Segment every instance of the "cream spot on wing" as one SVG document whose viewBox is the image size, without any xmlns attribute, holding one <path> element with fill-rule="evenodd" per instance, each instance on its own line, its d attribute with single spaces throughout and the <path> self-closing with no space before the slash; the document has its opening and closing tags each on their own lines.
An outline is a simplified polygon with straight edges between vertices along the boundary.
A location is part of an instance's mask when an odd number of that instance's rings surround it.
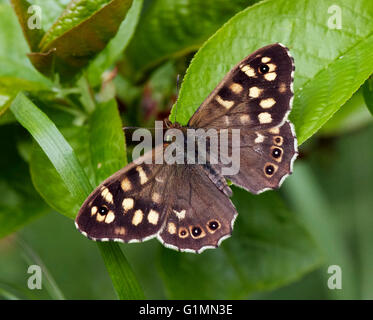
<svg viewBox="0 0 373 320">
<path fill-rule="evenodd" d="M 270 123 L 272 122 L 272 118 L 270 113 L 266 112 L 263 112 L 258 115 L 259 122 L 262 124 Z"/>
<path fill-rule="evenodd" d="M 273 128 L 269 129 L 269 132 L 272 134 L 279 134 L 280 130 L 280 128 L 278 127 Z"/>
<path fill-rule="evenodd" d="M 265 109 L 270 108 L 277 102 L 272 98 L 268 98 L 266 99 L 262 99 L 259 104 L 260 104 L 261 107 Z"/>
<path fill-rule="evenodd" d="M 217 95 L 215 99 L 218 103 L 227 109 L 229 109 L 234 105 L 234 101 L 224 100 L 218 95 Z"/>
<path fill-rule="evenodd" d="M 272 59 L 269 57 L 263 57 L 261 60 L 262 63 L 267 63 Z"/>
<path fill-rule="evenodd" d="M 153 202 L 158 203 L 160 203 L 161 199 L 161 197 L 159 193 L 155 192 L 152 194 L 152 198 Z"/>
<path fill-rule="evenodd" d="M 256 143 L 262 143 L 264 141 L 265 137 L 265 136 L 257 132 L 256 133 L 257 136 L 254 141 Z"/>
<path fill-rule="evenodd" d="M 229 88 L 230 88 L 230 89 L 233 93 L 238 94 L 242 92 L 243 90 L 243 89 L 242 85 L 241 85 L 237 83 L 232 83 Z"/>
<path fill-rule="evenodd" d="M 243 124 L 248 124 L 250 121 L 250 116 L 246 114 L 242 115 L 240 117 L 240 122 Z"/>
<path fill-rule="evenodd" d="M 119 235 L 125 235 L 125 228 L 123 227 L 116 227 L 114 230 L 115 233 Z"/>
<path fill-rule="evenodd" d="M 110 210 L 106 216 L 105 221 L 105 223 L 109 224 L 113 222 L 115 220 L 115 216 L 114 212 Z"/>
<path fill-rule="evenodd" d="M 145 184 L 148 180 L 147 176 L 145 172 L 142 167 L 138 166 L 137 168 L 136 166 L 136 170 L 139 174 L 140 180 L 140 184 Z"/>
<path fill-rule="evenodd" d="M 125 198 L 122 202 L 122 206 L 125 212 L 133 208 L 134 206 L 134 200 L 131 198 Z"/>
<path fill-rule="evenodd" d="M 254 86 L 249 89 L 249 97 L 254 98 L 258 98 L 261 94 L 263 90 L 264 89 L 259 89 L 258 87 Z"/>
<path fill-rule="evenodd" d="M 148 222 L 154 225 L 156 225 L 158 222 L 159 217 L 159 213 L 156 211 L 152 209 L 151 209 L 149 213 L 148 214 L 147 218 Z"/>
<path fill-rule="evenodd" d="M 274 64 L 267 64 L 267 65 L 269 68 L 269 72 L 272 72 L 276 70 L 277 68 L 278 67 Z"/>
<path fill-rule="evenodd" d="M 281 94 L 282 93 L 286 92 L 287 88 L 285 83 L 281 83 L 279 86 L 278 90 Z"/>
<path fill-rule="evenodd" d="M 268 73 L 264 75 L 264 78 L 269 81 L 272 81 L 276 79 L 277 75 L 275 72 L 270 72 L 272 73 Z"/>
<path fill-rule="evenodd" d="M 109 190 L 108 188 L 104 187 L 104 188 L 101 193 L 101 195 L 105 200 L 106 201 L 110 203 L 113 203 L 113 196 Z"/>
<path fill-rule="evenodd" d="M 131 190 L 132 186 L 131 183 L 128 178 L 124 178 L 121 183 L 121 187 L 123 191 L 127 192 L 127 191 Z"/>
<path fill-rule="evenodd" d="M 168 223 L 168 227 L 167 229 L 170 234 L 175 234 L 176 232 L 176 227 L 174 223 L 173 222 L 169 222 L 171 223 Z"/>
<path fill-rule="evenodd" d="M 91 208 L 91 216 L 94 216 L 97 212 L 98 210 L 97 206 L 95 206 Z"/>
<path fill-rule="evenodd" d="M 181 220 L 185 218 L 186 210 L 181 210 L 179 213 L 177 210 L 173 210 L 174 214 L 175 213 L 179 220 Z"/>
<path fill-rule="evenodd" d="M 248 65 L 243 65 L 245 66 L 240 67 L 241 71 L 242 71 L 249 77 L 256 77 L 256 74 L 254 69 Z"/>
<path fill-rule="evenodd" d="M 140 210 L 136 210 L 132 219 L 132 224 L 136 226 L 141 223 L 143 218 L 143 214 L 142 210 L 138 209 Z"/>
<path fill-rule="evenodd" d="M 99 222 L 103 222 L 105 220 L 106 216 L 105 215 L 97 214 L 96 216 L 96 220 Z"/>
</svg>

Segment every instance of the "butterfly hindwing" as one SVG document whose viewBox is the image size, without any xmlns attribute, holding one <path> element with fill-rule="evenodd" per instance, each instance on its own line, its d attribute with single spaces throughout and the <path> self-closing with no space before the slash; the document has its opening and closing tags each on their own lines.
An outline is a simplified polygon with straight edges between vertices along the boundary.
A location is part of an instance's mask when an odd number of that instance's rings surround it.
<svg viewBox="0 0 373 320">
<path fill-rule="evenodd" d="M 202 166 L 190 165 L 177 165 L 175 168 L 176 172 L 174 182 L 172 196 L 173 200 L 168 209 L 165 225 L 158 237 L 164 245 L 181 251 L 200 252 L 207 248 L 215 248 L 226 238 L 232 233 L 233 224 L 237 214 L 235 207 L 227 196 L 213 184 L 204 171 Z M 182 180 L 184 183 L 177 183 Z"/>
<path fill-rule="evenodd" d="M 242 139 L 239 150 L 232 152 L 240 152 L 240 168 L 237 174 L 225 177 L 230 180 L 235 184 L 240 186 L 255 194 L 260 193 L 268 189 L 274 189 L 280 187 L 285 178 L 292 173 L 292 166 L 297 154 L 297 142 L 292 124 L 287 120 L 282 126 L 254 132 L 248 132 L 242 135 Z"/>
<path fill-rule="evenodd" d="M 249 128 L 253 130 L 264 129 L 279 126 L 286 118 L 291 108 L 293 93 L 292 85 L 293 81 L 294 65 L 293 59 L 289 53 L 288 49 L 280 44 L 276 43 L 262 48 L 258 50 L 240 62 L 228 73 L 220 83 L 201 105 L 189 121 L 188 126 L 196 128 Z"/>
</svg>

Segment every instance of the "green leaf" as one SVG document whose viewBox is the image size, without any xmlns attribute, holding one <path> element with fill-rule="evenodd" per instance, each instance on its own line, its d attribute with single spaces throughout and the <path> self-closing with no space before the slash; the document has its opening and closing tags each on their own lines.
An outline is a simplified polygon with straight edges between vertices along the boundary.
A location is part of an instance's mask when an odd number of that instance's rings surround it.
<svg viewBox="0 0 373 320">
<path fill-rule="evenodd" d="M 38 0 L 28 0 L 28 1 L 31 5 L 35 5 L 41 8 L 42 12 L 42 17 L 41 21 L 42 21 L 41 27 L 44 32 L 50 29 L 53 24 L 58 18 L 66 8 L 67 4 L 68 4 L 69 0 L 56 0 L 52 1 Z"/>
<path fill-rule="evenodd" d="M 0 166 L 2 169 L 0 175 L 0 239 L 14 232 L 23 226 L 44 214 L 50 211 L 41 198 L 35 191 L 32 185 L 27 164 L 21 159 L 16 148 L 19 137 L 19 131 L 17 127 L 8 125 L 0 127 L 0 147 L 7 156 L 0 157 Z"/>
<path fill-rule="evenodd" d="M 38 73 L 34 68 L 27 57 L 27 53 L 29 50 L 28 46 L 23 36 L 22 31 L 15 14 L 10 5 L 0 4 L 0 76 L 4 76 L 37 82 L 46 85 L 50 85 L 50 81 Z"/>
<path fill-rule="evenodd" d="M 78 204 L 82 203 L 92 190 L 92 187 L 73 150 L 55 126 L 44 113 L 39 110 L 27 97 L 19 93 L 11 105 L 11 109 L 19 122 L 30 132 L 46 154 L 59 174 L 67 188 Z M 143 293 L 131 268 L 118 245 L 114 243 L 108 244 L 100 244 L 98 245 L 103 257 L 105 264 L 113 282 L 114 287 L 120 299 L 140 299 L 144 297 Z M 109 132 L 116 129 L 109 126 Z M 105 132 L 101 132 L 103 137 L 106 137 Z M 102 159 L 107 159 L 105 155 Z"/>
<path fill-rule="evenodd" d="M 193 113 L 224 76 L 236 63 L 255 50 L 270 43 L 280 42 L 289 47 L 294 58 L 296 67 L 294 88 L 295 92 L 294 106 L 290 118 L 295 124 L 299 143 L 302 143 L 318 130 L 352 95 L 362 84 L 373 71 L 373 61 L 370 56 L 373 49 L 373 3 L 368 0 L 356 0 L 352 9 L 349 0 L 342 0 L 338 3 L 343 13 L 343 29 L 329 29 L 328 20 L 332 17 L 328 13 L 329 3 L 321 0 L 310 1 L 302 0 L 297 1 L 273 0 L 259 3 L 237 14 L 206 42 L 193 59 L 188 70 L 179 94 L 177 120 L 185 125 Z M 174 107 L 170 119 L 173 119 Z M 364 8 L 363 15 L 359 8 Z"/>
<path fill-rule="evenodd" d="M 160 262 L 161 272 L 168 291 L 169 298 L 176 299 L 227 299 L 241 299 L 256 291 L 273 289 L 297 279 L 317 266 L 320 262 L 320 252 L 307 232 L 297 221 L 293 213 L 289 211 L 282 200 L 276 192 L 267 192 L 261 195 L 254 196 L 241 189 L 235 188 L 233 200 L 239 213 L 232 237 L 224 241 L 219 249 L 207 250 L 200 255 L 174 252 L 168 249 L 163 249 Z"/>
<path fill-rule="evenodd" d="M 105 243 L 98 243 L 98 245 L 102 256 L 104 260 L 119 299 L 124 300 L 128 300 L 143 299 L 145 298 L 144 294 L 127 261 L 125 257 L 118 244 L 113 242 Z"/>
<path fill-rule="evenodd" d="M 39 71 L 49 76 L 56 72 L 59 74 L 62 81 L 71 80 L 71 77 L 78 73 L 97 53 L 104 49 L 110 39 L 114 36 L 132 4 L 132 0 L 98 0 L 94 1 L 82 0 L 72 1 L 56 22 L 48 31 L 44 36 L 39 46 L 41 52 L 35 52 L 29 55 L 30 60 Z"/>
<path fill-rule="evenodd" d="M 40 75 L 32 66 L 26 55 L 28 48 L 23 36 L 22 31 L 17 21 L 15 14 L 9 5 L 0 4 L 0 36 L 0 124 L 14 122 L 14 117 L 7 111 L 13 99 L 20 90 L 31 91 L 49 90 L 51 84 L 48 80 Z"/>
<path fill-rule="evenodd" d="M 143 4 L 143 0 L 134 0 L 132 5 L 125 19 L 121 24 L 117 33 L 114 38 L 113 37 L 103 51 L 101 51 L 90 64 L 87 69 L 87 76 L 92 87 L 100 83 L 102 73 L 117 61 L 122 53 L 129 43 L 135 31 L 140 15 Z"/>
<path fill-rule="evenodd" d="M 31 16 L 28 11 L 32 4 L 26 0 L 10 0 L 11 3 L 16 14 L 17 14 L 18 20 L 22 28 L 25 37 L 28 43 L 31 50 L 34 51 L 38 50 L 38 46 L 41 40 L 44 35 L 44 30 L 37 28 L 33 29 L 29 27 L 28 23 Z"/>
<path fill-rule="evenodd" d="M 124 167 L 127 163 L 125 144 L 124 135 L 122 129 L 122 125 L 115 100 L 111 100 L 107 102 L 99 104 L 90 119 L 89 124 L 89 145 L 91 157 L 91 162 L 96 174 L 96 185 L 100 183 L 110 175 Z"/>
<path fill-rule="evenodd" d="M 4 76 L 0 77 L 0 118 L 7 112 L 10 105 L 13 99 L 17 94 L 21 90 L 32 92 L 36 92 L 40 93 L 40 91 L 47 90 L 47 86 L 41 83 L 22 79 L 15 77 Z"/>
<path fill-rule="evenodd" d="M 53 165 L 77 203 L 82 203 L 92 190 L 91 185 L 85 173 L 82 169 L 78 160 L 73 150 L 56 127 L 43 112 L 42 112 L 26 97 L 20 92 L 14 100 L 10 108 L 19 122 L 31 133 L 33 137 L 41 147 Z"/>
<path fill-rule="evenodd" d="M 202 1 L 198 0 L 177 1 L 171 0 L 156 0 L 146 7 L 134 36 L 134 41 L 132 41 L 126 51 L 126 55 L 124 61 L 126 65 L 126 73 L 132 78 L 139 79 L 143 73 L 163 61 L 170 58 L 181 56 L 198 49 L 206 39 L 231 17 L 236 13 L 257 1 L 249 0 L 206 0 Z"/>
<path fill-rule="evenodd" d="M 319 133 L 323 135 L 334 135 L 345 134 L 349 132 L 353 131 L 362 127 L 373 121 L 373 119 L 370 115 L 363 97 L 363 91 L 364 90 L 360 89 L 348 100 L 320 130 Z"/>
<path fill-rule="evenodd" d="M 58 212 L 74 220 L 79 209 L 82 201 L 77 201 L 74 196 L 69 191 L 63 180 L 40 146 L 35 145 L 31 155 L 30 168 L 31 175 L 34 186 L 38 192 L 48 204 L 50 206 Z M 95 175 L 90 160 L 90 152 L 88 143 L 89 139 L 89 131 L 87 127 L 72 127 L 70 128 L 62 128 L 61 131 L 64 137 L 72 147 L 79 161 L 82 165 L 85 173 L 89 179 L 90 185 L 95 186 Z M 64 196 L 60 197 L 62 193 Z"/>
<path fill-rule="evenodd" d="M 61 131 L 66 139 L 72 147 L 77 157 L 90 181 L 91 185 L 96 186 L 113 173 L 125 166 L 126 162 L 124 136 L 122 132 L 121 125 L 116 103 L 113 100 L 106 103 L 99 104 L 91 116 L 87 125 L 80 127 L 70 127 L 62 128 Z M 32 178 L 34 184 L 36 188 L 48 204 L 59 212 L 71 218 L 75 218 L 82 202 L 77 203 L 69 193 L 61 178 L 44 153 L 40 148 L 35 148 L 32 156 L 30 165 Z M 65 194 L 63 198 L 59 195 Z M 110 126 L 106 125 L 110 122 Z"/>
<path fill-rule="evenodd" d="M 366 105 L 371 114 L 373 115 L 373 76 L 372 76 L 364 83 L 363 88 L 363 94 Z"/>
</svg>

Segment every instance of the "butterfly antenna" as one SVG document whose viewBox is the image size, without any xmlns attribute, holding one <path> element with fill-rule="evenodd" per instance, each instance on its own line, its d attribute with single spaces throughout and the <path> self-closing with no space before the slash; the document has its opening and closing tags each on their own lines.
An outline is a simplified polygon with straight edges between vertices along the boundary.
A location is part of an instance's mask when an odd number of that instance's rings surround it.
<svg viewBox="0 0 373 320">
<path fill-rule="evenodd" d="M 176 92 L 177 90 L 176 101 L 175 110 L 174 123 L 176 122 L 177 114 L 177 103 L 178 97 L 180 86 L 180 74 L 177 74 L 176 85 Z"/>
</svg>

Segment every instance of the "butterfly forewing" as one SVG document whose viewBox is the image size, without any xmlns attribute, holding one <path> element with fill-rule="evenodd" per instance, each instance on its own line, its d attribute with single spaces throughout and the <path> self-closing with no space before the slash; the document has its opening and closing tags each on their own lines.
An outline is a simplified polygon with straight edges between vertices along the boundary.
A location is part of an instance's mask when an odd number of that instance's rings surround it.
<svg viewBox="0 0 373 320">
<path fill-rule="evenodd" d="M 191 118 L 188 124 L 190 127 L 203 128 L 249 128 L 253 130 L 264 129 L 274 127 L 282 124 L 291 108 L 293 93 L 292 87 L 294 67 L 293 58 L 291 57 L 287 48 L 280 44 L 274 44 L 261 48 L 240 62 L 229 72 L 215 89 L 202 104 Z"/>
<path fill-rule="evenodd" d="M 285 120 L 292 107 L 294 62 L 287 48 L 280 44 L 274 44 L 261 48 L 236 65 L 202 104 L 189 121 L 189 125 L 193 127 L 224 129 L 240 129 L 240 143 L 238 147 L 232 147 L 232 140 L 228 138 L 228 148 L 231 155 L 240 153 L 240 168 L 237 174 L 225 176 L 234 183 L 256 194 L 266 190 L 278 188 L 284 180 L 292 171 L 292 164 L 297 154 L 297 145 L 295 133 L 290 122 Z M 212 166 L 216 171 L 222 174 L 224 160 Z M 221 147 L 218 155 L 212 156 L 222 159 Z"/>
<path fill-rule="evenodd" d="M 152 164 L 146 164 L 144 161 L 150 157 L 154 157 L 155 152 L 162 152 L 162 148 L 160 147 L 150 151 L 135 163 L 132 163 L 105 180 L 101 185 L 96 188 L 83 204 L 77 216 L 76 223 L 79 230 L 88 237 L 94 240 L 114 240 L 126 242 L 135 241 L 142 241 L 148 238 L 156 236 L 164 222 L 167 207 L 164 201 L 170 191 L 168 183 L 168 179 L 172 178 L 172 167 L 166 165 Z"/>
</svg>

